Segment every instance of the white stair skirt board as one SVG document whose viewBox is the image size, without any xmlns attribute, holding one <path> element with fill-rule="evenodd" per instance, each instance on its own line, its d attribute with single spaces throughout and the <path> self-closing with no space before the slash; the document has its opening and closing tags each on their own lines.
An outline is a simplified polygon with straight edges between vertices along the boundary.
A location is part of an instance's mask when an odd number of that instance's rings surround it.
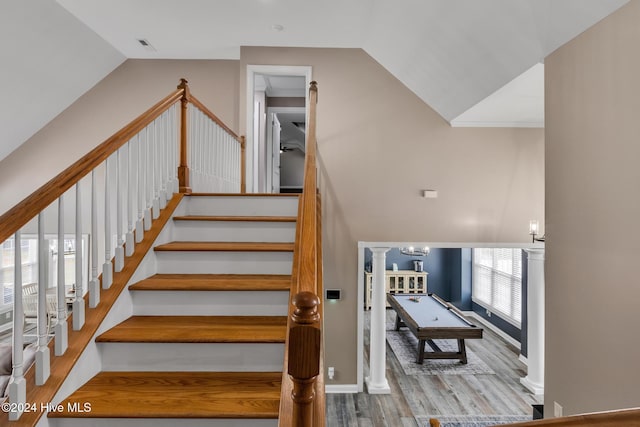
<svg viewBox="0 0 640 427">
<path fill-rule="evenodd" d="M 131 291 L 133 298 L 133 315 L 166 315 L 170 316 L 187 315 L 259 315 L 266 316 L 279 315 L 284 316 L 288 315 L 289 292 L 285 291 Z"/>
<path fill-rule="evenodd" d="M 284 358 L 284 344 L 280 343 L 98 343 L 102 358 L 102 371 L 169 371 L 217 372 L 256 372 L 261 371 L 268 372 L 281 371 Z"/>
<path fill-rule="evenodd" d="M 254 196 L 249 197 L 227 196 L 195 196 L 191 197 L 187 196 L 187 203 L 185 211 L 187 215 L 228 215 L 251 216 L 259 215 L 262 216 L 297 216 L 298 197 Z"/>
<path fill-rule="evenodd" d="M 187 251 L 182 252 L 174 251 L 157 251 L 158 274 L 291 274 L 293 256 L 292 252 L 241 252 L 209 251 L 205 252 Z"/>
<path fill-rule="evenodd" d="M 223 241 L 246 242 L 293 242 L 295 239 L 295 222 L 263 222 L 255 221 L 247 222 L 225 221 L 186 221 L 180 220 L 174 221 L 173 236 L 173 241 Z"/>
<path fill-rule="evenodd" d="M 116 426 L 121 427 L 174 427 L 178 426 L 183 427 L 278 427 L 278 419 L 187 419 L 183 418 L 179 419 L 136 419 L 120 418 L 114 419 L 92 418 L 57 418 L 53 419 L 48 419 L 48 427 L 112 427 Z M 39 424 L 38 427 L 44 427 Z"/>
</svg>

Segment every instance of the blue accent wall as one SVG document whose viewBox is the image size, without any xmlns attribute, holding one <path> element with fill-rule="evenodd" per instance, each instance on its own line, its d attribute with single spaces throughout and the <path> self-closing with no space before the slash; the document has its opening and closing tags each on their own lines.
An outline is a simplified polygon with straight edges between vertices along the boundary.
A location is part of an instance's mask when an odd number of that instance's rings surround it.
<svg viewBox="0 0 640 427">
<path fill-rule="evenodd" d="M 423 270 L 428 273 L 427 280 L 427 289 L 429 293 L 434 293 L 447 301 L 451 300 L 452 294 L 452 289 L 459 288 L 460 276 L 459 272 L 452 272 L 451 267 L 456 264 L 451 259 L 459 259 L 459 254 L 460 249 L 449 249 L 437 248 L 431 249 L 429 255 L 422 257 L 404 255 L 396 248 L 392 248 L 386 254 L 386 270 L 392 270 L 394 262 L 397 264 L 399 270 L 414 270 L 414 260 L 423 260 Z M 367 247 L 365 250 L 365 271 L 371 271 L 372 253 Z"/>
<path fill-rule="evenodd" d="M 414 260 L 423 260 L 423 270 L 427 272 L 427 288 L 429 293 L 434 293 L 453 304 L 462 311 L 473 311 L 488 322 L 494 325 L 516 340 L 521 342 L 521 352 L 525 357 L 527 354 L 527 312 L 526 308 L 527 300 L 527 254 L 523 250 L 522 269 L 523 279 L 522 298 L 522 330 L 513 325 L 493 312 L 491 316 L 487 316 L 486 309 L 472 301 L 472 248 L 432 248 L 428 256 L 422 257 L 409 256 L 401 254 L 398 248 L 392 248 L 386 254 L 386 270 L 392 270 L 393 263 L 397 264 L 399 270 L 414 270 Z M 365 247 L 365 271 L 371 271 L 372 264 L 372 252 Z"/>
</svg>

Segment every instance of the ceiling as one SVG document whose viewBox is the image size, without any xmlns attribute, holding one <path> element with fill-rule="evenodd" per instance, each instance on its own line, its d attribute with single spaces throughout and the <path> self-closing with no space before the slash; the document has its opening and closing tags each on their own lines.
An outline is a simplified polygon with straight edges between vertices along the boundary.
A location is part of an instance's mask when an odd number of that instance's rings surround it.
<svg viewBox="0 0 640 427">
<path fill-rule="evenodd" d="M 0 2 L 0 52 L 2 56 L 0 80 L 5 98 L 13 101 L 0 104 L 0 126 L 4 134 L 0 146 L 0 160 L 30 137 L 127 58 L 239 59 L 241 46 L 277 46 L 362 48 L 452 125 L 501 125 L 506 126 L 543 125 L 542 69 L 539 65 L 548 54 L 624 4 L 627 0 L 322 0 L 120 0 L 32 0 Z M 145 39 L 151 46 L 141 46 L 139 39 Z M 523 88 L 530 90 L 533 95 L 524 95 Z M 525 73 L 523 84 L 518 77 Z M 510 81 L 512 86 L 501 90 Z"/>
</svg>

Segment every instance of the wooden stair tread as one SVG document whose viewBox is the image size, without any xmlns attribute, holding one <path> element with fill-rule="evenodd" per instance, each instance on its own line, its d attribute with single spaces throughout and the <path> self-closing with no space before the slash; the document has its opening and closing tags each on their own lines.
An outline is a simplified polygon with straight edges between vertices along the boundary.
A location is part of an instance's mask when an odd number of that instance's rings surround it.
<svg viewBox="0 0 640 427">
<path fill-rule="evenodd" d="M 187 216 L 177 216 L 173 217 L 173 221 L 223 221 L 246 222 L 296 222 L 297 217 L 293 216 L 218 216 L 196 215 L 189 215 Z"/>
<path fill-rule="evenodd" d="M 174 290 L 179 291 L 186 291 L 190 290 L 197 291 L 287 291 L 290 289 L 291 279 L 291 275 L 273 275 L 255 274 L 251 275 L 239 274 L 157 274 L 134 284 L 129 287 L 130 290 L 145 291 L 170 291 Z"/>
<path fill-rule="evenodd" d="M 155 251 L 229 251 L 238 252 L 242 251 L 255 252 L 294 252 L 294 242 L 211 242 L 189 241 L 175 241 L 153 247 Z"/>
<path fill-rule="evenodd" d="M 186 194 L 186 196 L 193 197 L 206 197 L 210 196 L 225 197 L 244 198 L 259 197 L 272 197 L 276 198 L 280 197 L 287 198 L 294 197 L 298 197 L 301 195 L 298 193 L 203 193 L 192 193 Z"/>
<path fill-rule="evenodd" d="M 282 372 L 101 372 L 87 382 L 61 403 L 62 412 L 49 412 L 49 417 L 116 418 L 278 418 Z M 75 403 L 79 404 L 80 409 L 86 403 L 91 404 L 90 412 L 69 411 L 69 406 Z"/>
<path fill-rule="evenodd" d="M 95 338 L 97 342 L 161 343 L 284 343 L 286 334 L 287 316 L 132 316 Z"/>
</svg>

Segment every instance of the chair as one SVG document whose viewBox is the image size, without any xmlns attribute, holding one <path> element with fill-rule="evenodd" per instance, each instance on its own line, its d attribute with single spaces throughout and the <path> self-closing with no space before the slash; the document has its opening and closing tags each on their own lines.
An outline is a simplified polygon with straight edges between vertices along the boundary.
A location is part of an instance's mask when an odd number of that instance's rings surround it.
<svg viewBox="0 0 640 427">
<path fill-rule="evenodd" d="M 38 292 L 37 283 L 32 283 L 23 286 L 23 308 L 25 323 L 37 323 L 38 307 Z M 46 309 L 45 311 L 47 319 L 47 335 L 48 335 L 55 319 L 57 319 L 57 298 L 56 294 L 46 294 Z"/>
</svg>

